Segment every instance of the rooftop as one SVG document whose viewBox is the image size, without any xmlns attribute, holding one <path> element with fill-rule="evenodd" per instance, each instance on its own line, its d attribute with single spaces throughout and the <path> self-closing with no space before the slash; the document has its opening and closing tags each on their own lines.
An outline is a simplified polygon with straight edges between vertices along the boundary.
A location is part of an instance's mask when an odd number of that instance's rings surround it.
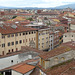
<svg viewBox="0 0 75 75">
<path fill-rule="evenodd" d="M 18 25 L 17 24 L 17 28 L 15 29 L 10 26 L 6 26 L 4 24 L 1 28 L 0 26 L 0 33 L 5 34 L 10 34 L 15 33 L 28 31 L 33 31 L 38 29 L 32 28 L 27 28 L 26 26 L 26 28 L 22 26 Z"/>
<path fill-rule="evenodd" d="M 52 68 L 45 69 L 41 67 L 40 65 L 38 66 L 42 71 L 45 72 L 47 75 L 68 75 L 68 74 L 65 73 L 70 73 L 69 75 L 75 75 L 75 68 L 72 67 L 75 67 L 75 60 L 67 61 L 67 62 L 65 62 L 62 64 L 61 65 L 59 64 L 58 66 L 57 65 L 54 67 Z M 60 65 L 60 66 L 59 65 Z"/>
<path fill-rule="evenodd" d="M 11 68 L 11 69 L 23 74 L 24 74 L 30 71 L 36 67 L 31 65 L 25 64 L 20 64 L 18 65 L 17 65 Z"/>
<path fill-rule="evenodd" d="M 55 56 L 69 51 L 72 49 L 69 47 L 64 46 L 60 46 L 46 53 L 44 53 L 40 55 L 39 56 L 45 60 L 47 60 L 47 59 Z"/>
<path fill-rule="evenodd" d="M 32 52 L 30 51 L 35 52 L 36 52 L 40 54 L 45 53 L 42 51 L 38 50 L 35 48 L 30 47 L 26 46 L 22 46 L 21 50 L 16 52 L 10 53 L 9 54 L 0 56 L 0 58 L 3 58 L 15 55 L 27 52 Z"/>
</svg>

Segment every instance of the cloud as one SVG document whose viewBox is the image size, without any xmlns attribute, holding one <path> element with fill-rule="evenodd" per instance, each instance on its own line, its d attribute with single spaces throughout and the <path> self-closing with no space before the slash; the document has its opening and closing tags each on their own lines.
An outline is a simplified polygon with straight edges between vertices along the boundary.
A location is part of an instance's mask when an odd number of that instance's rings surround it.
<svg viewBox="0 0 75 75">
<path fill-rule="evenodd" d="M 15 7 L 53 7 L 63 5 L 74 3 L 75 3 L 75 0 L 0 0 L 0 6 L 4 6 Z"/>
</svg>

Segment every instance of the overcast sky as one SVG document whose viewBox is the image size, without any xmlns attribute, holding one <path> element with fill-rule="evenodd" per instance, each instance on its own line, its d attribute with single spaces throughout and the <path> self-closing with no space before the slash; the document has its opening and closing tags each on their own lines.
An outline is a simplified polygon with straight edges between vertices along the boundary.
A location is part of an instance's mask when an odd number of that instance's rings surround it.
<svg viewBox="0 0 75 75">
<path fill-rule="evenodd" d="M 15 7 L 54 7 L 62 5 L 70 4 L 75 3 L 75 0 L 0 0 L 0 6 L 4 6 Z"/>
</svg>

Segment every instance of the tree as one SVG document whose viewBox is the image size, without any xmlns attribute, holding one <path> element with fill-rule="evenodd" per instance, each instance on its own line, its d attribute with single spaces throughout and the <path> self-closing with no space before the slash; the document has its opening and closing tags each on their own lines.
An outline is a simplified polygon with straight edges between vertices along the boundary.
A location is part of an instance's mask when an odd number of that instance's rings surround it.
<svg viewBox="0 0 75 75">
<path fill-rule="evenodd" d="M 13 16 L 12 19 L 16 18 L 18 16 Z"/>
<path fill-rule="evenodd" d="M 47 24 L 48 26 L 51 25 L 51 24 L 50 20 Z"/>
<path fill-rule="evenodd" d="M 44 20 L 48 20 L 47 17 L 44 17 Z"/>
<path fill-rule="evenodd" d="M 27 18 L 27 20 L 33 21 L 33 19 L 31 18 Z"/>
</svg>

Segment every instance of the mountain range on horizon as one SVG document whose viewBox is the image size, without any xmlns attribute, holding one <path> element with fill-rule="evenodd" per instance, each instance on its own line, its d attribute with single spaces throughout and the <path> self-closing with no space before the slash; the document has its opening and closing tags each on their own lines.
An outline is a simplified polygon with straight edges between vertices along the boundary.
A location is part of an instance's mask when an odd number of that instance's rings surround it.
<svg viewBox="0 0 75 75">
<path fill-rule="evenodd" d="M 60 9 L 69 8 L 67 7 L 74 9 L 75 9 L 74 5 L 75 7 L 75 3 L 71 4 L 65 5 L 55 7 L 51 8 L 53 7 L 44 8 L 38 7 L 22 7 L 24 8 L 18 7 L 10 7 L 0 6 L 0 9 Z"/>
</svg>

